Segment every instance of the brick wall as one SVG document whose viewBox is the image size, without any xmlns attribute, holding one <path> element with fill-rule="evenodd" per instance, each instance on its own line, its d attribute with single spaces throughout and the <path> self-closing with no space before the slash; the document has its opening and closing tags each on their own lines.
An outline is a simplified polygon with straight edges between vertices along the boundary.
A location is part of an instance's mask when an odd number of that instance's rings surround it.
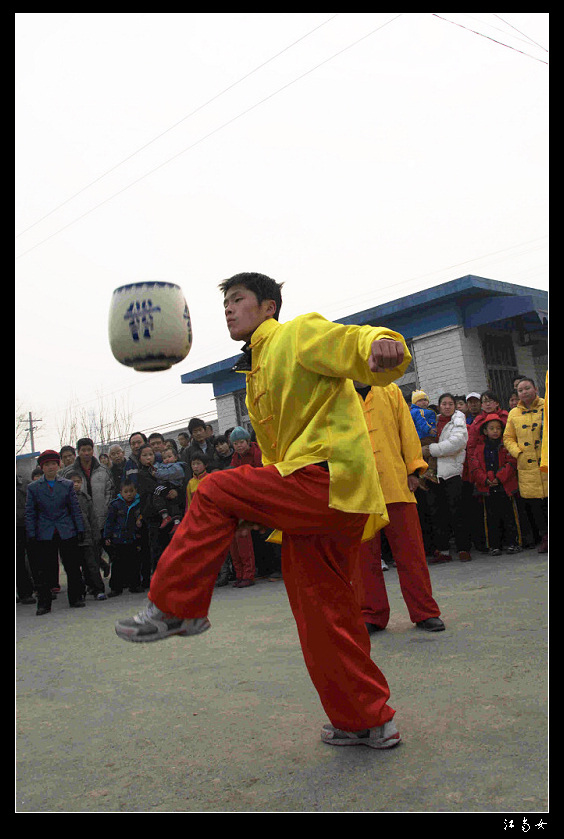
<svg viewBox="0 0 564 839">
<path fill-rule="evenodd" d="M 418 386 L 428 394 L 431 403 L 436 403 L 440 394 L 446 391 L 456 394 L 465 394 L 474 390 L 478 392 L 485 390 L 487 385 L 482 354 L 477 330 L 466 330 L 457 326 L 443 329 L 413 338 L 413 353 L 417 372 Z"/>
</svg>

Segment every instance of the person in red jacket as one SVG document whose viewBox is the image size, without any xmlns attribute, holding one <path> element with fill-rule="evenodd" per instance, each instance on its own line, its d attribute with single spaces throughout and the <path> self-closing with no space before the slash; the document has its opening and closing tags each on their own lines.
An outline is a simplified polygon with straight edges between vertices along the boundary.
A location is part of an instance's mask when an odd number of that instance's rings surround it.
<svg viewBox="0 0 564 839">
<path fill-rule="evenodd" d="M 234 450 L 234 453 L 231 462 L 231 468 L 243 465 L 249 465 L 260 468 L 263 464 L 261 451 L 257 443 L 251 441 L 249 433 L 242 426 L 237 426 L 232 431 L 230 435 L 230 442 Z"/>
<path fill-rule="evenodd" d="M 475 438 L 474 445 L 469 453 L 469 470 L 476 492 L 482 499 L 484 515 L 484 525 L 487 545 L 490 556 L 499 556 L 502 552 L 502 538 L 508 543 L 507 553 L 515 553 L 522 550 L 521 530 L 515 496 L 518 491 L 516 460 L 503 445 L 503 434 L 505 426 L 505 418 L 497 413 L 486 415 L 481 423 L 479 436 Z"/>
</svg>

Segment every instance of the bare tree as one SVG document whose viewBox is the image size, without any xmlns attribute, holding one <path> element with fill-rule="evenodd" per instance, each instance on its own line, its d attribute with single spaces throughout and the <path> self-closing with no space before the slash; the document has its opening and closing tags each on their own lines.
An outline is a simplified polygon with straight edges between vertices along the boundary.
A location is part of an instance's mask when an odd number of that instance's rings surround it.
<svg viewBox="0 0 564 839">
<path fill-rule="evenodd" d="M 124 439 L 128 435 L 131 422 L 131 411 L 128 404 L 127 397 L 115 398 L 106 397 L 98 391 L 95 404 L 89 406 L 77 404 L 75 400 L 70 400 L 60 417 L 58 428 L 59 437 L 63 444 L 69 444 L 74 445 L 79 438 L 88 437 L 92 439 L 97 447 L 101 448 L 116 440 Z"/>
</svg>

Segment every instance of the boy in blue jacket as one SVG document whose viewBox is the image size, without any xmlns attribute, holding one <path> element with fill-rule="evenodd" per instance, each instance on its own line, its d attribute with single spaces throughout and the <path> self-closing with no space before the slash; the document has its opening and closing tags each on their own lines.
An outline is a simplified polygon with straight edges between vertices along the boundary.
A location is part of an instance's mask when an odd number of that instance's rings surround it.
<svg viewBox="0 0 564 839">
<path fill-rule="evenodd" d="M 141 585 L 141 565 L 140 544 L 141 532 L 138 522 L 140 511 L 140 497 L 134 482 L 130 479 L 123 479 L 117 498 L 110 503 L 104 529 L 104 538 L 106 546 L 112 547 L 112 555 L 109 597 L 120 596 L 126 587 L 133 593 L 144 591 Z"/>
</svg>

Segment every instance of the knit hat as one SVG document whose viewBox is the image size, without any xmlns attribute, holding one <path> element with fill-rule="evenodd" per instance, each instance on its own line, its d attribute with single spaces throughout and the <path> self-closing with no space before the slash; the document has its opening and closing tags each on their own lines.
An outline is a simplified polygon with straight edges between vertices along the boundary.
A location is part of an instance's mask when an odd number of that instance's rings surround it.
<svg viewBox="0 0 564 839">
<path fill-rule="evenodd" d="M 499 421 L 503 428 L 505 427 L 505 422 L 504 418 L 496 414 L 488 414 L 481 424 L 480 431 L 482 433 L 484 433 L 487 426 L 489 422 L 494 421 Z"/>
<path fill-rule="evenodd" d="M 230 435 L 230 441 L 233 442 L 240 440 L 245 440 L 250 441 L 250 435 L 242 426 L 236 426 L 232 431 Z"/>
<path fill-rule="evenodd" d="M 50 461 L 55 461 L 60 465 L 60 456 L 58 452 L 54 450 L 46 450 L 41 453 L 37 459 L 37 463 L 40 468 L 46 463 Z"/>
<path fill-rule="evenodd" d="M 429 400 L 428 396 L 423 390 L 420 390 L 412 392 L 411 397 L 411 402 L 414 404 L 423 399 Z"/>
</svg>

